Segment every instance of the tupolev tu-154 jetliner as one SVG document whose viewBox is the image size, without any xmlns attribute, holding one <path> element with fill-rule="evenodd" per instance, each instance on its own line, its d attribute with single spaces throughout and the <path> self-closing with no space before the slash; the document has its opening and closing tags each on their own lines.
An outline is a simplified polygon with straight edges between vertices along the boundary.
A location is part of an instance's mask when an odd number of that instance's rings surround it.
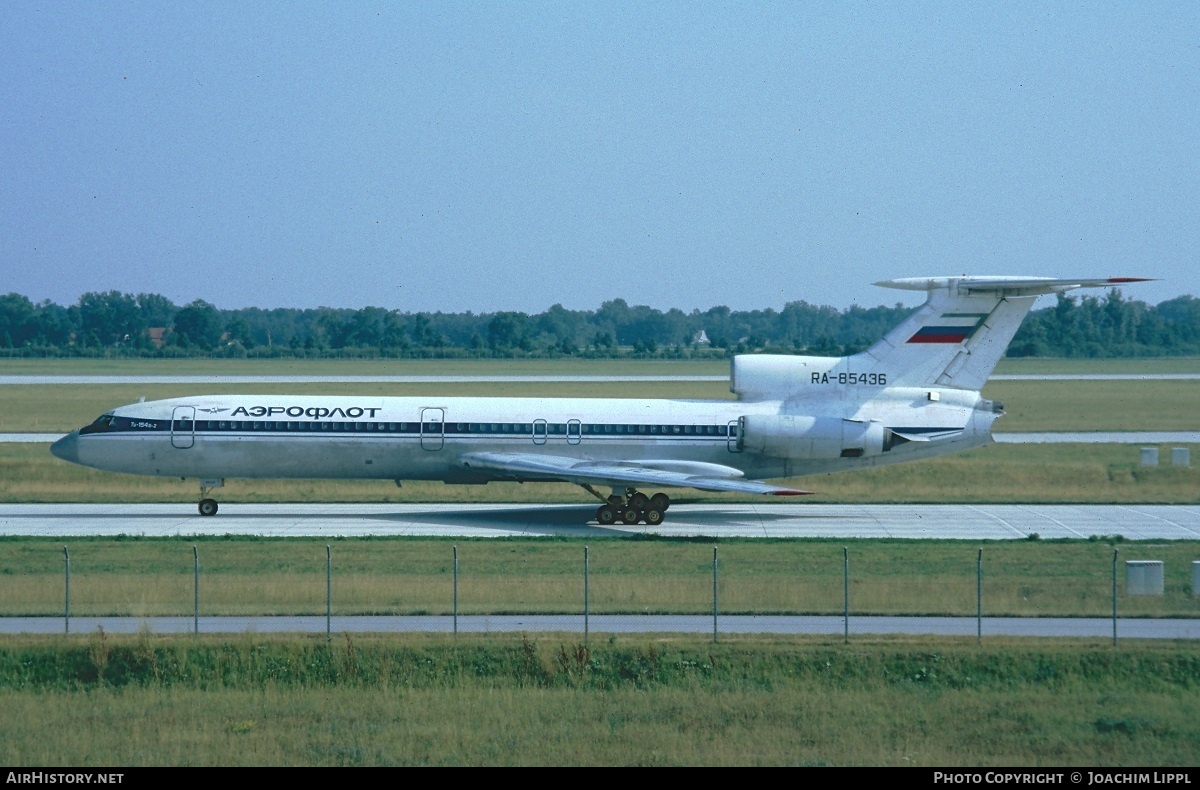
<svg viewBox="0 0 1200 790">
<path fill-rule="evenodd" d="M 730 388 L 737 400 L 450 397 L 361 397 L 210 395 L 143 402 L 116 408 L 52 444 L 56 457 L 105 471 L 200 479 L 199 514 L 212 517 L 219 506 L 208 494 L 229 478 L 304 478 L 430 480 L 467 484 L 494 481 L 564 481 L 580 485 L 605 503 L 595 513 L 599 524 L 660 524 L 671 501 L 664 492 L 646 496 L 639 487 L 677 487 L 781 496 L 811 493 L 763 481 L 886 465 L 971 449 L 991 442 L 991 423 L 1004 413 L 1001 403 L 983 399 L 980 391 L 1037 297 L 1083 287 L 1111 287 L 1145 278 L 959 277 L 888 279 L 877 286 L 928 292 L 925 303 L 867 351 L 844 357 L 741 355 L 732 359 Z"/>
</svg>

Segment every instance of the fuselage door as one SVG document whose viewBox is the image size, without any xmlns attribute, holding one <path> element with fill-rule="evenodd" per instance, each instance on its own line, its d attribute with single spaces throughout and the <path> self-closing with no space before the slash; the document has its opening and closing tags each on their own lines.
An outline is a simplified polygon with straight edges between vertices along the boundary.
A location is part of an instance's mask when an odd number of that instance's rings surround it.
<svg viewBox="0 0 1200 790">
<path fill-rule="evenodd" d="M 186 449 L 193 447 L 195 440 L 195 406 L 178 406 L 173 409 L 171 425 L 171 441 L 173 448 Z"/>
<path fill-rule="evenodd" d="M 727 428 L 727 447 L 730 452 L 742 452 L 742 445 L 741 436 L 743 432 L 741 424 L 742 420 L 735 420 L 729 421 Z"/>
<path fill-rule="evenodd" d="M 567 443 L 575 445 L 580 444 L 582 436 L 582 429 L 581 422 L 576 419 L 571 419 L 567 424 Z"/>
<path fill-rule="evenodd" d="M 422 448 L 428 450 L 439 450 L 443 448 L 444 442 L 444 409 L 435 407 L 421 409 L 421 422 L 420 439 Z"/>
<path fill-rule="evenodd" d="M 535 445 L 543 445 L 547 442 L 548 428 L 547 420 L 542 419 L 538 419 L 534 421 L 532 429 L 532 440 Z"/>
</svg>

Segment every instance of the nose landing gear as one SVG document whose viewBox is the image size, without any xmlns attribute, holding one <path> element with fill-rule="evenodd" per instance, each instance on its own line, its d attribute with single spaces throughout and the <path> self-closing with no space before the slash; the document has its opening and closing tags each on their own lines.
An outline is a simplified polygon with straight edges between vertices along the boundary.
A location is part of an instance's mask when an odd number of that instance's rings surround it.
<svg viewBox="0 0 1200 790">
<path fill-rule="evenodd" d="M 218 510 L 218 504 L 216 500 L 209 497 L 210 492 L 216 488 L 223 487 L 224 483 L 223 479 L 205 479 L 200 482 L 200 499 L 198 505 L 198 511 L 201 516 L 208 517 L 215 515 Z"/>
</svg>

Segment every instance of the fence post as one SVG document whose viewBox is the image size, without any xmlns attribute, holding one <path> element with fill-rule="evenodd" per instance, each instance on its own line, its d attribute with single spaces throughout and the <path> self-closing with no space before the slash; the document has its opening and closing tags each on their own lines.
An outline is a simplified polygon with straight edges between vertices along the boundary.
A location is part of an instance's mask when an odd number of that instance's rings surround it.
<svg viewBox="0 0 1200 790">
<path fill-rule="evenodd" d="M 1118 606 L 1117 585 L 1118 549 L 1114 549 L 1112 564 L 1112 631 L 1113 645 L 1117 646 L 1117 618 Z"/>
<path fill-rule="evenodd" d="M 64 633 L 69 634 L 70 606 L 70 575 L 69 554 L 67 546 L 64 545 L 65 583 Z"/>
<path fill-rule="evenodd" d="M 198 636 L 199 589 L 199 577 L 198 554 L 197 546 L 193 545 L 194 563 L 194 634 Z"/>
<path fill-rule="evenodd" d="M 331 641 L 331 547 L 327 543 L 327 594 L 326 598 L 327 642 Z"/>
<path fill-rule="evenodd" d="M 848 547 L 844 547 L 844 639 L 844 643 L 848 645 L 849 625 L 849 574 Z"/>
<path fill-rule="evenodd" d="M 718 641 L 718 547 L 714 545 L 713 554 L 713 639 L 714 643 Z"/>
<path fill-rule="evenodd" d="M 981 645 L 982 637 L 982 548 L 978 549 L 977 568 L 977 643 Z"/>
<path fill-rule="evenodd" d="M 585 544 L 584 563 L 584 641 L 585 647 L 588 643 L 589 637 L 589 547 Z"/>
<path fill-rule="evenodd" d="M 453 551 L 453 606 L 452 610 L 453 614 L 453 635 L 456 640 L 458 632 L 458 565 L 457 546 L 454 544 Z"/>
</svg>

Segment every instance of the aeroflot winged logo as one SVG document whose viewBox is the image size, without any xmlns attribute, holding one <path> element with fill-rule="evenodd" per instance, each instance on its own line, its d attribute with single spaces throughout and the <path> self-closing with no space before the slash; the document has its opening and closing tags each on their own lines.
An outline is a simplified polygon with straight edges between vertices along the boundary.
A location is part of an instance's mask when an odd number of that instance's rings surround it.
<svg viewBox="0 0 1200 790">
<path fill-rule="evenodd" d="M 982 324 L 988 314 L 946 313 L 940 316 L 937 324 L 924 326 L 917 331 L 907 342 L 912 343 L 960 343 L 970 337 Z"/>
</svg>

